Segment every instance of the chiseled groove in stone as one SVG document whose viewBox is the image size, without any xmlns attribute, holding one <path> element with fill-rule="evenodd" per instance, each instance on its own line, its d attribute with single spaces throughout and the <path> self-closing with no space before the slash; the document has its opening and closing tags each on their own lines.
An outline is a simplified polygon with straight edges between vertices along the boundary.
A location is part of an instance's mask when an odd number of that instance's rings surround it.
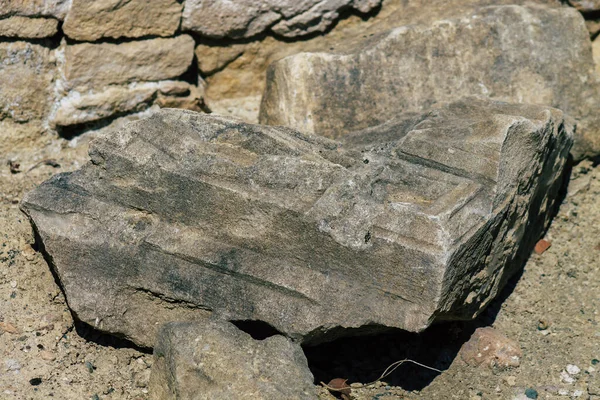
<svg viewBox="0 0 600 400">
<path fill-rule="evenodd" d="M 284 286 L 278 285 L 251 275 L 241 273 L 222 267 L 215 263 L 189 255 L 176 252 L 171 252 L 162 248 L 159 245 L 146 241 L 141 244 L 141 247 L 166 254 L 174 257 L 193 265 L 204 267 L 220 274 L 228 275 L 234 278 L 238 278 L 253 285 L 264 287 L 271 290 L 277 291 L 282 293 L 308 302 L 314 305 L 319 303 L 302 293 Z"/>
</svg>

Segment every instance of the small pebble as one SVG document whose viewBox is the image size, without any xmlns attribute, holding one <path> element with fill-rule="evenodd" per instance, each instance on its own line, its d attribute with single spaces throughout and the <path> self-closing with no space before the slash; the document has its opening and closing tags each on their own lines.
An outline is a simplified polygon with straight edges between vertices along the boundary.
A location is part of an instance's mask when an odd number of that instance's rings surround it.
<svg viewBox="0 0 600 400">
<path fill-rule="evenodd" d="M 541 331 L 546 330 L 548 329 L 549 325 L 550 325 L 548 321 L 544 319 L 540 319 L 538 323 L 537 329 Z"/>
<path fill-rule="evenodd" d="M 515 386 L 516 382 L 516 377 L 514 376 L 509 376 L 505 377 L 505 381 L 510 387 Z"/>
<path fill-rule="evenodd" d="M 537 390 L 533 389 L 534 388 L 529 388 L 525 390 L 525 394 L 528 399 L 536 399 L 538 398 L 538 394 Z"/>
<path fill-rule="evenodd" d="M 581 397 L 583 395 L 583 391 L 581 390 L 575 390 L 573 393 L 573 397 L 578 398 L 576 397 Z"/>
<path fill-rule="evenodd" d="M 52 361 L 56 359 L 56 357 L 52 352 L 44 350 L 39 353 L 41 358 L 44 360 L 48 361 Z"/>
<path fill-rule="evenodd" d="M 551 242 L 544 239 L 540 239 L 535 246 L 534 250 L 536 254 L 540 255 L 542 254 L 551 247 Z"/>
<path fill-rule="evenodd" d="M 568 366 L 567 364 L 566 371 L 571 375 L 576 375 L 580 373 L 580 368 L 575 365 L 569 364 Z"/>
<path fill-rule="evenodd" d="M 569 384 L 573 384 L 575 380 L 574 379 L 574 378 L 569 375 L 566 371 L 562 371 L 560 375 L 560 378 L 562 382 Z"/>
<path fill-rule="evenodd" d="M 38 377 L 28 380 L 30 381 L 28 382 L 33 386 L 37 386 L 41 384 L 42 383 L 42 379 Z"/>
<path fill-rule="evenodd" d="M 12 287 L 13 289 L 17 287 L 17 281 L 14 281 L 14 280 L 10 282 L 11 289 Z"/>
</svg>

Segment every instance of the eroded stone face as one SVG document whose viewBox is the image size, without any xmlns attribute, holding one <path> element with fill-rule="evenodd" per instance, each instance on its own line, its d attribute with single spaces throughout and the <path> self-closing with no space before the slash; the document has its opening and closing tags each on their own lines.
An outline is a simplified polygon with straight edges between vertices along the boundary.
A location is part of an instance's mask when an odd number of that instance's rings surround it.
<svg viewBox="0 0 600 400">
<path fill-rule="evenodd" d="M 600 153 L 600 133 L 596 109 L 599 97 L 589 39 L 582 16 L 573 8 L 551 8 L 543 6 L 511 6 L 482 7 L 461 16 L 419 25 L 409 25 L 364 38 L 340 51 L 297 54 L 273 63 L 267 74 L 267 84 L 261 108 L 260 123 L 289 126 L 302 131 L 336 137 L 351 131 L 379 124 L 403 111 L 424 111 L 434 103 L 452 101 L 456 96 L 482 95 L 506 101 L 550 105 L 561 109 L 579 120 L 574 155 L 576 159 Z"/>
<path fill-rule="evenodd" d="M 201 0 L 186 0 L 182 18 L 182 28 L 212 38 L 250 38 L 270 29 L 277 34 L 287 37 L 293 37 L 305 35 L 314 32 L 323 32 L 337 20 L 341 11 L 352 8 L 365 13 L 381 5 L 381 0 L 307 0 L 301 1 L 279 0 L 258 1 L 250 0 L 239 0 L 234 2 L 226 0 L 207 1 Z"/>
<path fill-rule="evenodd" d="M 47 48 L 39 45 L 20 41 L 13 42 L 0 42 L 0 93 L 0 119 L 9 118 L 18 122 L 24 122 L 44 119 L 48 115 L 53 99 L 53 83 L 55 76 L 55 65 L 54 52 Z"/>
<path fill-rule="evenodd" d="M 145 36 L 173 36 L 179 26 L 182 9 L 182 3 L 176 0 L 154 0 L 150 1 L 142 0 L 116 1 L 112 0 L 73 0 L 67 15 L 63 27 L 64 34 L 73 39 L 84 41 L 93 41 L 104 37 L 115 38 L 137 38 Z"/>
<path fill-rule="evenodd" d="M 194 41 L 189 35 L 182 35 L 174 38 L 160 38 L 128 42 L 119 44 L 105 43 L 94 44 L 84 43 L 67 46 L 65 52 L 65 62 L 64 73 L 66 81 L 64 87 L 71 88 L 80 87 L 93 88 L 136 81 L 156 81 L 176 77 L 184 73 L 191 64 L 194 54 Z"/>
<path fill-rule="evenodd" d="M 0 0 L 0 17 L 15 15 L 31 17 L 53 17 L 62 20 L 66 14 L 70 4 L 70 0 Z"/>
<path fill-rule="evenodd" d="M 159 332 L 154 353 L 154 361 L 150 383 L 151 400 L 190 399 L 205 400 L 228 400 L 232 398 L 254 400 L 312 400 L 318 397 L 313 382 L 313 377 L 301 347 L 282 336 L 277 335 L 261 340 L 256 340 L 238 329 L 232 324 L 224 321 L 211 320 L 204 322 L 180 322 L 168 324 Z"/>
<path fill-rule="evenodd" d="M 58 31 L 58 20 L 51 18 L 33 18 L 18 16 L 12 16 L 4 19 L 0 19 L 0 37 L 21 38 L 36 39 L 54 36 Z"/>
<path fill-rule="evenodd" d="M 262 320 L 293 338 L 306 342 L 324 340 L 331 328 L 382 325 L 420 332 L 435 319 L 473 318 L 491 300 L 528 255 L 548 221 L 572 139 L 573 128 L 558 110 L 538 106 L 512 105 L 469 98 L 422 114 L 400 115 L 382 125 L 347 135 L 339 142 L 300 133 L 287 128 L 252 125 L 228 118 L 167 109 L 93 142 L 90 149 L 91 163 L 75 173 L 59 174 L 26 196 L 21 205 L 36 228 L 77 317 L 101 330 L 122 334 L 139 344 L 152 346 L 158 324 L 183 318 L 202 318 L 211 313 L 228 320 Z"/>
</svg>

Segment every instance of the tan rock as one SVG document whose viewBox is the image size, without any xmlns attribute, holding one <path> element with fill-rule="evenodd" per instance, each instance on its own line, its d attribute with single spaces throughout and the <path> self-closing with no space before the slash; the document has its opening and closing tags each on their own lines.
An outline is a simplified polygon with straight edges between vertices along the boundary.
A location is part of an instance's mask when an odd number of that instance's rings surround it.
<svg viewBox="0 0 600 400">
<path fill-rule="evenodd" d="M 210 75 L 221 69 L 244 53 L 244 49 L 248 46 L 241 44 L 235 44 L 226 47 L 202 45 L 197 45 L 195 52 L 198 63 L 199 69 L 205 76 Z"/>
<path fill-rule="evenodd" d="M 67 46 L 65 52 L 65 66 L 64 75 L 66 79 L 65 88 L 69 89 L 78 87 L 95 88 L 102 87 L 112 84 L 117 84 L 138 81 L 156 81 L 176 77 L 184 73 L 191 64 L 194 54 L 194 41 L 189 35 L 182 35 L 174 38 L 161 38 L 128 42 L 120 44 L 105 43 L 97 44 L 86 43 Z"/>
<path fill-rule="evenodd" d="M 63 20 L 69 7 L 70 0 L 0 0 L 0 17 L 14 15 L 36 17 L 54 17 L 61 20 Z"/>
<path fill-rule="evenodd" d="M 458 96 L 481 95 L 505 101 L 548 105 L 564 110 L 579 121 L 573 153 L 575 159 L 600 153 L 600 131 L 596 111 L 599 97 L 597 79 L 594 75 L 590 41 L 581 15 L 575 9 L 508 5 L 479 8 L 455 18 L 443 19 L 429 23 L 402 26 L 372 37 L 362 37 L 355 42 L 341 43 L 333 51 L 301 53 L 276 62 L 268 73 L 267 85 L 261 108 L 260 122 L 268 124 L 289 126 L 304 132 L 322 134 L 329 137 L 338 137 L 353 130 L 362 129 L 379 124 L 403 111 L 421 112 L 435 103 L 450 101 Z"/>
<path fill-rule="evenodd" d="M 33 18 L 18 16 L 14 16 L 0 20 L 0 37 L 10 37 L 29 38 L 33 39 L 38 38 L 42 38 L 54 36 L 58 30 L 58 20 L 51 18 Z"/>
<path fill-rule="evenodd" d="M 53 54 L 48 48 L 25 42 L 17 41 L 0 43 L 0 119 L 9 118 L 19 122 L 24 122 L 32 120 L 42 120 L 47 116 L 52 99 L 55 62 Z"/>
<path fill-rule="evenodd" d="M 163 36 L 172 36 L 179 26 L 182 9 L 181 1 L 173 0 L 132 0 L 128 1 L 112 0 L 74 0 L 67 15 L 63 27 L 64 33 L 71 38 L 84 41 L 93 41 L 105 37 L 118 38 L 123 37 L 136 38 L 150 35 Z"/>
<path fill-rule="evenodd" d="M 508 338 L 503 334 L 495 329 L 490 327 L 483 327 L 476 330 L 468 342 L 464 344 L 460 351 L 461 358 L 468 364 L 474 366 L 478 366 L 483 365 L 495 369 L 503 370 L 519 366 L 522 353 L 518 343 Z"/>
<path fill-rule="evenodd" d="M 153 82 L 138 84 L 134 83 L 130 85 L 108 87 L 107 89 L 99 92 L 93 92 L 82 94 L 76 91 L 72 91 L 60 101 L 57 111 L 51 120 L 52 125 L 57 126 L 66 126 L 96 121 L 105 118 L 118 114 L 128 112 L 135 112 L 140 111 L 148 106 L 152 101 L 158 89 L 158 84 Z"/>
</svg>

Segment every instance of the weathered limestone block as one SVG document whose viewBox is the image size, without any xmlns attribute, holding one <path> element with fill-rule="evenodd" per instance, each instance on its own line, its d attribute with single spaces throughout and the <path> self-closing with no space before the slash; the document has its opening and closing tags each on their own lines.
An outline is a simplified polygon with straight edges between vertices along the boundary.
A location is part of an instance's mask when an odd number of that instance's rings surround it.
<svg viewBox="0 0 600 400">
<path fill-rule="evenodd" d="M 73 0 L 65 19 L 63 30 L 68 37 L 83 41 L 93 41 L 104 37 L 117 38 L 125 37 L 134 38 L 153 35 L 160 36 L 173 36 L 179 26 L 182 10 L 182 2 L 175 0 L 131 0 L 127 1 L 113 0 Z"/>
<path fill-rule="evenodd" d="M 313 377 L 301 347 L 283 336 L 277 335 L 261 340 L 256 340 L 230 323 L 216 320 L 203 322 L 176 322 L 165 325 L 159 332 L 154 351 L 155 361 L 153 365 L 149 388 L 151 400 L 221 400 L 237 399 L 260 400 L 303 399 L 312 400 L 317 398 Z"/>
<path fill-rule="evenodd" d="M 65 80 L 65 88 L 70 89 L 80 87 L 91 89 L 116 84 L 138 81 L 156 81 L 176 77 L 184 73 L 190 67 L 194 54 L 194 41 L 189 35 L 182 35 L 174 38 L 160 38 L 121 43 L 122 44 L 103 43 L 97 44 L 85 43 L 66 46 L 64 72 Z"/>
<path fill-rule="evenodd" d="M 551 8 L 540 6 L 513 6 L 482 7 L 460 18 L 446 19 L 429 24 L 404 26 L 385 33 L 364 39 L 360 43 L 336 52 L 303 53 L 285 58 L 273 64 L 267 74 L 267 85 L 261 108 L 260 123 L 289 126 L 300 131 L 337 137 L 351 131 L 379 124 L 403 111 L 424 111 L 437 102 L 446 102 L 463 95 L 483 95 L 507 101 L 547 105 L 561 109 L 579 120 L 574 153 L 575 159 L 600 153 L 600 121 L 597 115 L 598 91 L 589 38 L 581 15 L 573 8 Z"/>
<path fill-rule="evenodd" d="M 0 17 L 12 16 L 13 15 L 33 17 L 52 17 L 63 20 L 70 5 L 70 0 L 0 0 Z"/>
<path fill-rule="evenodd" d="M 184 7 L 182 21 L 182 28 L 212 38 L 247 38 L 255 36 L 271 28 L 277 34 L 288 37 L 292 37 L 304 35 L 314 32 L 323 32 L 337 20 L 341 11 L 346 9 L 353 8 L 361 12 L 365 13 L 381 5 L 381 0 L 307 0 L 303 1 L 279 0 L 256 1 L 252 0 L 239 0 L 234 2 L 226 0 L 205 1 L 201 0 L 187 0 Z"/>
<path fill-rule="evenodd" d="M 41 120 L 46 117 L 53 99 L 53 83 L 55 76 L 55 63 L 53 51 L 39 45 L 18 41 L 13 42 L 0 42 L 0 119 L 9 118 L 19 122 L 25 122 L 33 120 Z"/>
<path fill-rule="evenodd" d="M 284 128 L 245 124 L 235 119 L 167 109 L 96 140 L 90 147 L 91 162 L 77 172 L 57 175 L 23 198 L 22 208 L 31 220 L 77 317 L 101 330 L 118 333 L 142 345 L 151 346 L 159 322 L 181 320 L 180 312 L 202 318 L 211 312 L 226 320 L 261 320 L 293 338 L 306 342 L 325 340 L 329 331 L 337 327 L 386 326 L 421 331 L 435 320 L 474 317 L 492 299 L 529 254 L 549 219 L 572 140 L 573 127 L 557 109 L 468 99 L 421 114 L 400 115 L 382 125 L 345 136 L 341 143 Z"/>
<path fill-rule="evenodd" d="M 0 37 L 14 37 L 34 39 L 54 36 L 58 31 L 58 20 L 51 18 L 33 18 L 18 16 L 13 16 L 4 19 L 0 19 Z"/>
</svg>

